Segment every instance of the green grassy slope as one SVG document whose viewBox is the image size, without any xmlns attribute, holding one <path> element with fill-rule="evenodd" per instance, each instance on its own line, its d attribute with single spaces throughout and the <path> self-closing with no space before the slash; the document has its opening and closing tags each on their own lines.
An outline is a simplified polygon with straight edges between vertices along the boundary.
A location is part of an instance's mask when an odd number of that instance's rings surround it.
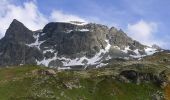
<svg viewBox="0 0 170 100">
<path fill-rule="evenodd" d="M 158 92 L 156 91 L 162 91 L 160 88 L 151 83 L 144 83 L 139 85 L 132 83 L 123 83 L 115 79 L 112 74 L 112 70 L 106 71 L 100 70 L 78 71 L 56 71 L 56 74 L 52 75 L 45 74 L 40 72 L 42 72 L 49 69 L 45 68 L 36 66 L 20 66 L 22 67 L 4 68 L 0 69 L 0 100 L 151 100 L 152 96 Z"/>
</svg>

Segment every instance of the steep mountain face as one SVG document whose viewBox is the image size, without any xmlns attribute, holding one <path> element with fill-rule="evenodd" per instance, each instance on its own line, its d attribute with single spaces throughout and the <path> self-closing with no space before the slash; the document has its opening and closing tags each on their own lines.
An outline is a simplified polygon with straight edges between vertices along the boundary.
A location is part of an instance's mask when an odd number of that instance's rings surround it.
<svg viewBox="0 0 170 100">
<path fill-rule="evenodd" d="M 27 28 L 20 22 L 14 19 L 7 31 L 5 35 L 5 37 L 0 40 L 0 64 L 1 66 L 14 65 L 18 65 L 24 63 L 29 63 L 36 64 L 35 60 L 41 58 L 41 52 L 35 48 L 31 48 L 25 45 L 25 44 L 34 42 L 35 40 L 35 38 L 33 36 L 33 32 Z"/>
<path fill-rule="evenodd" d="M 56 49 L 54 50 L 58 51 L 58 55 L 60 55 L 71 56 L 79 53 L 80 54 L 85 54 L 89 56 L 90 57 L 94 56 L 97 51 L 98 53 L 100 49 L 104 49 L 104 48 L 107 44 L 105 40 L 106 40 L 106 35 L 108 31 L 107 27 L 99 25 L 91 24 L 83 26 L 79 26 L 68 23 L 51 23 L 47 25 L 46 25 L 44 29 L 43 30 L 44 36 L 42 37 L 40 37 L 40 41 L 46 41 L 42 44 L 41 49 L 45 50 L 45 47 L 47 47 L 51 49 Z"/>
<path fill-rule="evenodd" d="M 20 22 L 15 19 L 14 19 L 9 28 L 8 28 L 4 38 L 3 37 L 4 40 L 2 41 L 7 40 L 9 40 L 17 42 L 27 43 L 31 43 L 36 40 L 32 37 L 33 33 L 32 31 L 27 28 Z"/>
<path fill-rule="evenodd" d="M 131 59 L 135 58 L 139 58 L 145 56 L 150 55 L 158 51 L 158 49 L 149 47 L 142 44 L 132 39 L 125 34 L 122 30 L 117 30 L 115 27 L 109 28 L 103 25 L 91 23 L 87 24 L 80 22 L 72 22 L 68 23 L 54 22 L 48 24 L 41 30 L 35 32 L 31 31 L 27 28 L 20 22 L 14 19 L 6 33 L 5 37 L 0 40 L 0 65 L 3 66 L 11 65 L 28 64 L 34 64 L 47 66 L 52 67 L 60 67 L 64 68 L 63 66 L 67 66 L 66 68 L 70 68 L 69 66 L 81 65 L 86 67 L 90 65 L 99 66 L 107 65 L 101 62 L 115 58 Z"/>
</svg>

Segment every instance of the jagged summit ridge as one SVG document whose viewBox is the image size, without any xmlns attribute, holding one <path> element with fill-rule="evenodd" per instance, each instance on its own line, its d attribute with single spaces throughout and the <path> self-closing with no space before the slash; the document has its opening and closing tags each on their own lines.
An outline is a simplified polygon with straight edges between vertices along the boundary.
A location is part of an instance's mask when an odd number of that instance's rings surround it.
<svg viewBox="0 0 170 100">
<path fill-rule="evenodd" d="M 15 19 L 14 19 L 7 30 L 4 38 L 8 40 L 12 40 L 10 39 L 20 42 L 30 43 L 34 41 L 34 40 L 33 36 L 32 38 L 33 32 L 26 27 L 22 23 Z"/>
<path fill-rule="evenodd" d="M 97 66 L 101 65 L 105 61 L 114 58 L 127 58 L 125 59 L 137 58 L 153 54 L 153 53 L 157 52 L 157 49 L 148 47 L 132 39 L 125 34 L 122 30 L 118 30 L 114 27 L 110 28 L 104 25 L 96 24 L 92 23 L 88 23 L 81 25 L 79 25 L 83 23 L 76 24 L 72 22 L 68 23 L 60 22 L 52 22 L 48 24 L 40 31 L 33 32 L 26 28 L 20 21 L 14 20 L 7 31 L 5 36 L 0 42 L 0 49 L 1 55 L 0 60 L 4 61 L 7 63 L 0 62 L 0 65 L 25 64 L 35 64 L 53 67 L 71 66 L 78 65 L 86 66 L 93 65 Z M 21 48 L 23 53 L 17 52 L 17 50 L 8 50 L 12 46 L 16 45 Z M 20 58 L 19 61 L 15 61 L 15 58 Z M 11 53 L 16 56 L 11 57 Z M 9 40 L 14 43 L 7 42 Z"/>
</svg>

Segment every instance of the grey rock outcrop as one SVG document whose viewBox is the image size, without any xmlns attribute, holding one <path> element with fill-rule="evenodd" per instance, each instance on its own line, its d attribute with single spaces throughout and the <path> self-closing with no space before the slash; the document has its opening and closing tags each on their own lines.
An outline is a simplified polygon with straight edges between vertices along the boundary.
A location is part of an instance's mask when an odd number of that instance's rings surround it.
<svg viewBox="0 0 170 100">
<path fill-rule="evenodd" d="M 5 36 L 2 40 L 2 41 L 6 41 L 5 42 L 10 40 L 11 41 L 19 42 L 24 43 L 31 43 L 36 40 L 33 38 L 33 32 L 27 28 L 20 22 L 15 19 L 14 19 L 7 30 Z"/>
<path fill-rule="evenodd" d="M 33 36 L 33 32 L 27 28 L 20 22 L 15 19 L 14 19 L 10 26 L 9 27 L 5 35 L 5 37 L 0 40 L 0 65 L 3 66 L 12 65 L 29 64 L 36 64 L 36 59 L 41 59 L 42 57 L 41 53 L 37 49 L 33 48 L 31 48 L 25 45 L 25 44 L 30 43 L 35 41 L 34 37 Z"/>
<path fill-rule="evenodd" d="M 99 52 L 100 49 L 104 49 L 104 48 L 106 45 L 106 35 L 108 32 L 108 28 L 100 25 L 90 24 L 83 26 L 79 26 L 68 23 L 49 23 L 44 27 L 43 32 L 45 35 L 41 37 L 40 38 L 41 41 L 47 40 L 41 45 L 41 49 L 45 50 L 46 49 L 43 47 L 47 47 L 51 48 L 51 47 L 57 51 L 59 55 L 71 56 L 75 56 L 75 54 L 84 54 L 90 57 L 95 55 L 96 52 Z"/>
</svg>

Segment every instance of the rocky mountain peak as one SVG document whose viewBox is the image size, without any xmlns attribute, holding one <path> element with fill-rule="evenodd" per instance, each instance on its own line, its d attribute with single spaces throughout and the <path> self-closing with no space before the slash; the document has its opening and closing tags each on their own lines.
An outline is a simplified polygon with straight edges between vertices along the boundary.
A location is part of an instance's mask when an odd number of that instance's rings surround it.
<svg viewBox="0 0 170 100">
<path fill-rule="evenodd" d="M 107 26 L 99 24 L 91 23 L 67 22 L 69 23 L 59 22 L 52 22 L 46 25 L 42 30 L 33 32 L 26 27 L 20 22 L 14 19 L 7 31 L 5 37 L 0 40 L 0 65 L 4 65 L 21 64 L 34 64 L 47 66 L 54 67 L 60 67 L 67 66 L 68 69 L 70 65 L 71 66 L 99 66 L 105 61 L 115 58 L 123 58 L 129 59 L 138 58 L 149 55 L 155 53 L 157 49 L 150 48 L 143 45 L 139 42 L 132 39 L 124 32 L 113 27 L 109 29 Z M 20 51 L 16 49 L 20 47 Z"/>
<path fill-rule="evenodd" d="M 33 32 L 26 27 L 22 23 L 15 19 L 14 19 L 7 30 L 4 38 L 8 40 L 13 40 L 19 42 L 30 43 L 34 41 L 35 39 L 33 37 Z"/>
</svg>

